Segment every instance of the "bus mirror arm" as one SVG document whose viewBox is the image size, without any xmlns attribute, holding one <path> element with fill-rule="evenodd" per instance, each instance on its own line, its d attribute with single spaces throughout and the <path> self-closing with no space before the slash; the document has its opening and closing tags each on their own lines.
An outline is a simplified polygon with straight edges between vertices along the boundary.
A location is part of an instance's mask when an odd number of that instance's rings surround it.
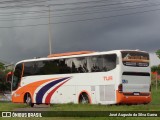
<svg viewBox="0 0 160 120">
<path fill-rule="evenodd" d="M 8 72 L 10 73 L 7 73 L 6 78 L 6 82 L 11 82 L 12 81 L 12 77 L 13 73 L 12 72 Z"/>
</svg>

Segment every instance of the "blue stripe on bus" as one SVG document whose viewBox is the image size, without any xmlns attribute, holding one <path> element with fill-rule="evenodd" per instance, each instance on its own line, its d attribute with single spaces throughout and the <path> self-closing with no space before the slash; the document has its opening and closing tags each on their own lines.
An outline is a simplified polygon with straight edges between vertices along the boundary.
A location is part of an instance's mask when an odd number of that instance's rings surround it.
<svg viewBox="0 0 160 120">
<path fill-rule="evenodd" d="M 67 78 L 58 79 L 60 80 L 55 80 L 49 83 L 43 87 L 39 90 L 36 96 L 36 103 L 42 103 L 42 100 L 45 93 L 52 87 L 60 82 L 61 82 L 71 77 L 65 77 Z"/>
</svg>

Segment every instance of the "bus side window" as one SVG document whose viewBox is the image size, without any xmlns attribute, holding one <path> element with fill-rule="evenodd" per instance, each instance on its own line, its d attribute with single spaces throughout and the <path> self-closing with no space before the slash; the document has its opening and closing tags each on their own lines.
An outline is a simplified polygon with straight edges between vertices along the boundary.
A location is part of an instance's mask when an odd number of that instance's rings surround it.
<svg viewBox="0 0 160 120">
<path fill-rule="evenodd" d="M 35 73 L 35 68 L 36 70 L 35 66 L 36 68 L 35 63 L 36 62 L 27 62 L 25 63 L 24 64 L 24 70 L 23 77 L 28 76 L 34 75 Z"/>
<path fill-rule="evenodd" d="M 102 63 L 99 64 L 100 60 L 100 57 L 99 59 L 100 56 L 91 56 L 93 57 L 89 57 L 89 62 L 91 70 L 91 72 L 100 72 L 100 67 Z"/>
<path fill-rule="evenodd" d="M 117 57 L 116 54 L 111 54 L 107 55 L 102 56 L 104 57 L 103 66 L 104 68 L 105 66 L 105 71 L 109 71 L 114 69 L 115 68 L 116 68 Z"/>
<path fill-rule="evenodd" d="M 39 63 L 38 70 L 39 68 L 38 73 L 40 75 L 44 75 L 55 74 L 59 74 L 60 68 L 59 64 L 59 60 L 53 60 L 49 61 L 42 61 L 40 65 Z"/>
<path fill-rule="evenodd" d="M 109 54 L 107 55 L 100 55 L 89 57 L 89 65 L 91 69 L 91 72 L 104 72 L 109 71 L 115 68 L 116 66 L 116 57 L 117 59 L 116 54 Z"/>
<path fill-rule="evenodd" d="M 88 72 L 87 63 L 87 58 L 83 57 L 78 57 L 80 58 L 74 58 L 72 62 L 72 71 L 76 72 L 77 73 L 87 73 Z"/>
<path fill-rule="evenodd" d="M 69 59 L 60 59 L 59 62 L 59 70 L 60 68 L 59 74 L 64 74 L 71 73 L 71 65 L 66 61 Z"/>
<path fill-rule="evenodd" d="M 77 73 L 78 71 L 73 61 L 72 63 L 72 73 Z"/>
</svg>

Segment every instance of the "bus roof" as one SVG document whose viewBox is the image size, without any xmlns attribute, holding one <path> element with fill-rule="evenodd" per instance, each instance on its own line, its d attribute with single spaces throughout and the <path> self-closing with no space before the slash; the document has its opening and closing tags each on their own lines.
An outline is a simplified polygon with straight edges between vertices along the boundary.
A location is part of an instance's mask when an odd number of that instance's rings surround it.
<svg viewBox="0 0 160 120">
<path fill-rule="evenodd" d="M 125 50 L 117 50 L 105 51 L 99 52 L 89 51 L 85 51 L 71 52 L 64 53 L 54 54 L 49 55 L 46 57 L 39 58 L 29 59 L 23 60 L 16 63 L 17 64 L 24 62 L 39 61 L 44 60 L 55 59 L 59 58 L 57 59 L 64 58 L 69 58 L 74 56 L 75 57 L 87 56 L 90 55 L 88 56 L 97 55 L 106 54 L 117 53 L 123 51 L 136 51 L 141 52 L 145 52 L 147 51 L 135 50 L 123 49 Z"/>
<path fill-rule="evenodd" d="M 76 52 L 71 52 L 61 53 L 48 55 L 48 58 L 56 57 L 67 56 L 78 55 L 87 54 L 94 53 L 94 51 L 78 51 Z"/>
</svg>

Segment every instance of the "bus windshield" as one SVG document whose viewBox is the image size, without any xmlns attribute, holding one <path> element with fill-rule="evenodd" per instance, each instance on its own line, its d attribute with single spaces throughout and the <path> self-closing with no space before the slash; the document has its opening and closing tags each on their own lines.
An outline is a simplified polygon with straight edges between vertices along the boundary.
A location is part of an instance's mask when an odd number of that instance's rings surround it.
<svg viewBox="0 0 160 120">
<path fill-rule="evenodd" d="M 124 66 L 141 67 L 148 67 L 149 65 L 149 54 L 144 52 L 132 51 L 123 51 L 121 52 L 122 54 L 122 62 Z"/>
<path fill-rule="evenodd" d="M 18 64 L 15 68 L 14 74 L 13 77 L 12 86 L 12 90 L 16 90 L 17 89 L 21 79 L 22 73 L 22 67 L 23 65 L 22 64 Z"/>
</svg>

